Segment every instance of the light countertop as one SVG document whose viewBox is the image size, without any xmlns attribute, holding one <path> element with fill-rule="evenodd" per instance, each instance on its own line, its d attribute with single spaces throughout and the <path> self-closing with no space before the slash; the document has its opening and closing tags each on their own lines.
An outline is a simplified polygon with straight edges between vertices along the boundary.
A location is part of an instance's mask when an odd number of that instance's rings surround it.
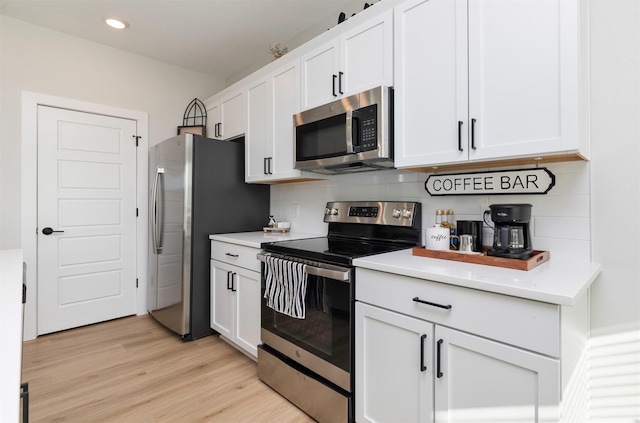
<svg viewBox="0 0 640 423">
<path fill-rule="evenodd" d="M 358 267 L 439 282 L 550 303 L 571 306 L 575 304 L 577 299 L 585 292 L 601 271 L 601 266 L 596 263 L 556 259 L 552 258 L 548 261 L 528 271 L 508 269 L 492 266 L 458 262 L 412 255 L 412 249 L 388 253 L 355 259 L 353 264 Z M 359 279 L 357 283 L 365 283 Z"/>
<path fill-rule="evenodd" d="M 273 242 L 309 238 L 322 237 L 327 235 L 312 234 L 293 232 L 282 233 L 276 232 L 268 232 L 258 231 L 254 232 L 231 233 L 210 235 L 209 239 L 256 248 L 260 248 L 261 244 L 265 242 Z"/>
</svg>

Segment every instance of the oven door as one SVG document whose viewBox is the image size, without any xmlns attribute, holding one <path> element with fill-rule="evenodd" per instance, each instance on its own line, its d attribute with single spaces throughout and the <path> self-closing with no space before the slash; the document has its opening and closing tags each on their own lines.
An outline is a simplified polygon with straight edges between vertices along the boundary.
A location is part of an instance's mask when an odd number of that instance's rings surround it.
<svg viewBox="0 0 640 423">
<path fill-rule="evenodd" d="M 261 339 L 264 344 L 293 360 L 327 380 L 351 393 L 351 361 L 353 301 L 352 301 L 354 269 L 321 264 L 307 265 L 307 287 L 305 297 L 306 314 L 304 319 L 294 318 L 276 311 L 268 307 L 264 298 L 265 288 L 265 264 L 262 263 Z"/>
</svg>

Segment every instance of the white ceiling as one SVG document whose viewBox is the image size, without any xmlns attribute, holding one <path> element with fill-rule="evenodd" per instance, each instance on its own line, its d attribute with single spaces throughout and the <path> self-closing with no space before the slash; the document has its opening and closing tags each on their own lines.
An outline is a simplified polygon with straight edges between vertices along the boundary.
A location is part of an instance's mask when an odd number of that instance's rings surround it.
<svg viewBox="0 0 640 423">
<path fill-rule="evenodd" d="M 331 22 L 337 24 L 338 14 L 354 4 L 354 0 L 0 0 L 1 14 L 54 30 L 169 63 L 224 79 L 269 56 L 269 46 L 277 42 L 286 43 L 315 27 L 322 31 L 319 26 Z M 119 31 L 110 28 L 102 21 L 111 16 L 126 20 L 130 25 L 128 29 Z"/>
</svg>

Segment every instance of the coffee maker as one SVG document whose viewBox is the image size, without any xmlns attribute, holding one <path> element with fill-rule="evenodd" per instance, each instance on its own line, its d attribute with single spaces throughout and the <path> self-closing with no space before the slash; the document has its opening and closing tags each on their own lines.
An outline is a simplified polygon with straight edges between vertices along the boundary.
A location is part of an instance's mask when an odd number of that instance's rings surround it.
<svg viewBox="0 0 640 423">
<path fill-rule="evenodd" d="M 533 256 L 530 228 L 531 212 L 532 204 L 495 204 L 489 206 L 490 210 L 486 212 L 491 214 L 491 219 L 495 225 L 494 230 L 494 240 L 492 248 L 487 251 L 487 255 L 499 257 L 519 259 L 527 259 Z"/>
</svg>

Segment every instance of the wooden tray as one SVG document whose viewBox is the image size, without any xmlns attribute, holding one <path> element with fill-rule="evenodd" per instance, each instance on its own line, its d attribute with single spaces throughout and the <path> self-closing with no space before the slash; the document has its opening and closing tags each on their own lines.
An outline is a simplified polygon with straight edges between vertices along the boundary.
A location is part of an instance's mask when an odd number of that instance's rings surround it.
<svg viewBox="0 0 640 423">
<path fill-rule="evenodd" d="M 290 231 L 290 228 L 286 228 L 268 227 L 263 227 L 263 231 L 266 232 L 272 232 L 281 233 L 285 233 Z"/>
<path fill-rule="evenodd" d="M 477 255 L 461 253 L 453 251 L 445 251 L 429 250 L 424 247 L 413 247 L 413 255 L 419 256 L 456 261 L 500 267 L 521 270 L 530 270 L 549 260 L 550 258 L 550 251 L 533 250 L 534 255 L 530 258 L 526 260 L 489 256 L 485 254 L 489 247 L 485 247 L 483 255 Z"/>
</svg>

